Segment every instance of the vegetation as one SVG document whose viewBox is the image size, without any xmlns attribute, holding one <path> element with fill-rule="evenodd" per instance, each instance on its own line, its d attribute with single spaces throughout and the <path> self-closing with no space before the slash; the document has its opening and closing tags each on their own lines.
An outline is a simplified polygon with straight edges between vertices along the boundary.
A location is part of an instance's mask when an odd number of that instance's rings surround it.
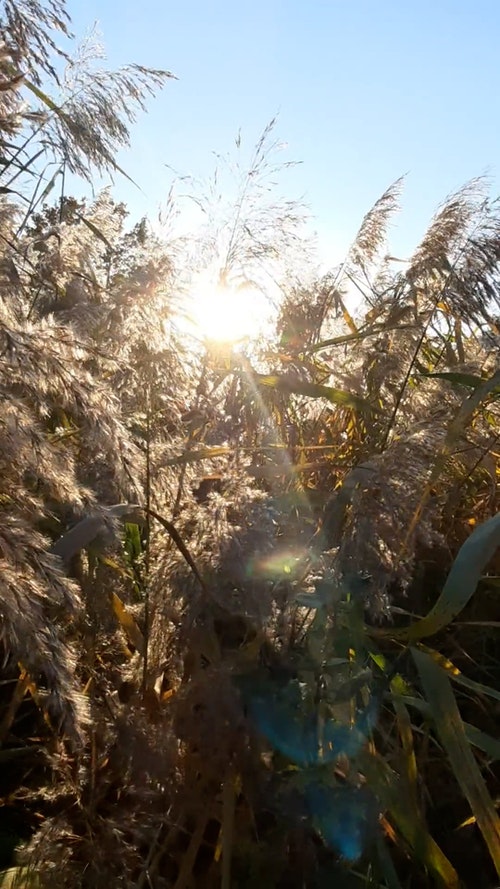
<svg viewBox="0 0 500 889">
<path fill-rule="evenodd" d="M 309 255 L 302 207 L 269 197 L 268 182 L 276 173 L 273 125 L 266 129 L 247 168 L 239 167 L 233 213 L 211 216 L 203 234 L 182 243 L 156 238 L 145 221 L 126 229 L 127 210 L 105 191 L 93 203 L 74 199 L 64 190 L 67 170 L 89 179 L 102 170 L 119 172 L 114 156 L 144 99 L 173 75 L 136 66 L 114 73 L 96 71 L 88 44 L 72 61 L 55 40 L 70 38 L 64 0 L 2 0 L 0 70 L 1 163 L 0 248 L 0 588 L 2 668 L 0 690 L 0 862 L 3 886 L 134 887 L 352 887 L 497 887 L 500 874 L 499 766 L 500 651 L 496 605 L 499 583 L 500 351 L 500 207 L 477 180 L 446 200 L 408 263 L 396 263 L 387 253 L 386 230 L 399 199 L 400 181 L 388 189 L 366 217 L 341 268 L 309 281 L 296 258 Z M 214 264 L 239 295 L 249 283 L 272 284 L 282 294 L 276 328 L 264 341 L 241 346 L 207 343 L 197 350 L 177 323 L 192 274 Z"/>
</svg>

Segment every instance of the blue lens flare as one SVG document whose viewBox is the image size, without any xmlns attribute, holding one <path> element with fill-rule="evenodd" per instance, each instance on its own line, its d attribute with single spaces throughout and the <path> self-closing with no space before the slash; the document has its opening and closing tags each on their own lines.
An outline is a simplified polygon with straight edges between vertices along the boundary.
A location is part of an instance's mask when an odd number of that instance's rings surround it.
<svg viewBox="0 0 500 889">
<path fill-rule="evenodd" d="M 256 728 L 270 742 L 273 747 L 293 762 L 303 767 L 315 765 L 319 763 L 319 745 L 317 719 L 312 715 L 308 718 L 300 718 L 298 714 L 291 714 L 287 708 L 280 702 L 264 700 L 260 698 L 253 698 L 248 704 L 249 714 Z"/>
<path fill-rule="evenodd" d="M 341 754 L 353 759 L 363 747 L 376 722 L 378 714 L 378 702 L 374 695 L 364 710 L 359 711 L 351 724 L 346 724 L 333 719 L 327 720 L 320 725 L 317 708 L 312 709 L 301 696 L 296 683 L 291 683 L 277 692 L 271 689 L 267 692 L 261 689 L 245 696 L 249 715 L 256 728 L 271 744 L 276 750 L 301 767 L 313 766 L 335 761 Z"/>
<path fill-rule="evenodd" d="M 378 719 L 380 696 L 373 693 L 366 707 L 358 709 L 354 719 L 348 723 L 332 718 L 326 720 L 324 707 L 321 720 L 318 703 L 312 700 L 310 689 L 296 679 L 278 682 L 261 676 L 253 682 L 249 676 L 241 687 L 248 714 L 257 731 L 265 737 L 273 748 L 302 769 L 294 793 L 302 811 L 301 818 L 307 818 L 326 844 L 343 859 L 354 862 L 362 856 L 378 825 L 378 807 L 374 797 L 367 788 L 338 783 L 331 770 L 321 768 L 341 757 L 355 758 L 364 746 Z"/>
<path fill-rule="evenodd" d="M 348 861 L 354 862 L 362 856 L 373 834 L 378 822 L 378 814 L 376 801 L 366 789 L 353 787 L 349 785 L 331 787 L 317 782 L 313 782 L 304 789 L 304 794 L 309 810 L 312 823 L 327 845 Z"/>
</svg>

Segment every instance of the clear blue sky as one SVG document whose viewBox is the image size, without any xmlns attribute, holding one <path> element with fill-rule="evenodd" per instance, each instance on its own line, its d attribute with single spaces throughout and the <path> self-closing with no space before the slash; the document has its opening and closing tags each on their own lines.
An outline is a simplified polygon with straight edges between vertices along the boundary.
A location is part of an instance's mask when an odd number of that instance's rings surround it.
<svg viewBox="0 0 500 889">
<path fill-rule="evenodd" d="M 279 136 L 289 144 L 288 158 L 304 162 L 286 174 L 282 184 L 289 197 L 304 196 L 313 211 L 324 250 L 332 246 L 332 258 L 349 243 L 363 214 L 394 178 L 409 173 L 403 199 L 404 211 L 398 220 L 392 243 L 402 253 L 415 242 L 436 206 L 447 194 L 473 176 L 490 172 L 494 194 L 499 184 L 500 146 L 500 0 L 252 0 L 67 0 L 75 31 L 80 35 L 98 19 L 105 43 L 109 67 L 133 61 L 171 70 L 180 80 L 170 82 L 133 129 L 132 150 L 120 156 L 120 161 L 145 192 L 141 195 L 121 180 L 115 192 L 132 206 L 134 212 L 155 212 L 171 181 L 165 163 L 184 173 L 202 177 L 213 169 L 212 151 L 227 152 L 239 127 L 252 143 L 272 116 L 279 110 Z"/>
</svg>

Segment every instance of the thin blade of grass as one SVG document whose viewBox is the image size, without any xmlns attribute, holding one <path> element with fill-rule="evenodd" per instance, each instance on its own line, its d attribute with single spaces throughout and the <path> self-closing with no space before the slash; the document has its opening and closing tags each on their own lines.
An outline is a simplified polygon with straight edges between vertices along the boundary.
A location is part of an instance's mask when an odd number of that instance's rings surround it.
<svg viewBox="0 0 500 889">
<path fill-rule="evenodd" d="M 36 209 L 41 204 L 43 204 L 53 189 L 58 178 L 62 173 L 62 168 L 58 167 L 46 184 L 39 195 L 39 187 L 44 180 L 46 171 L 51 164 L 48 164 L 38 178 L 37 184 L 34 192 L 29 202 L 28 207 L 21 223 L 17 231 L 17 238 L 23 232 L 26 225 Z"/>
<path fill-rule="evenodd" d="M 164 462 L 166 466 L 178 466 L 201 461 L 230 455 L 234 453 L 234 449 L 226 446 L 215 446 L 211 447 L 207 446 L 202 448 L 185 452 L 175 457 L 170 458 Z"/>
<path fill-rule="evenodd" d="M 51 111 L 55 113 L 59 113 L 60 109 L 58 105 L 44 92 L 37 86 L 31 82 L 25 79 L 23 85 L 30 91 Z"/>
<path fill-rule="evenodd" d="M 429 378 L 436 378 L 445 380 L 451 382 L 449 383 L 460 385 L 475 390 L 484 383 L 489 381 L 477 375 L 455 372 L 423 372 L 421 376 Z M 495 388 L 491 393 L 492 395 L 500 394 L 500 387 L 498 387 L 498 393 L 497 393 Z"/>
<path fill-rule="evenodd" d="M 12 185 L 22 173 L 25 173 L 29 171 L 40 157 L 43 156 L 45 150 L 43 147 L 24 163 L 16 163 L 15 166 L 17 171 L 8 182 L 9 191 Z M 8 167 L 12 164 L 11 160 L 4 168 L 2 172 L 4 175 Z"/>
<path fill-rule="evenodd" d="M 100 229 L 91 221 L 79 213 L 75 213 L 76 217 L 111 251 L 113 250 L 112 245 Z"/>
<path fill-rule="evenodd" d="M 389 331 L 408 329 L 413 329 L 415 325 L 405 324 L 403 325 L 396 325 L 390 326 L 378 325 L 365 331 L 361 330 L 356 333 L 352 333 L 324 340 L 311 346 L 303 350 L 307 354 L 316 353 L 326 348 L 338 345 L 342 345 L 368 338 L 372 336 L 376 336 Z"/>
</svg>

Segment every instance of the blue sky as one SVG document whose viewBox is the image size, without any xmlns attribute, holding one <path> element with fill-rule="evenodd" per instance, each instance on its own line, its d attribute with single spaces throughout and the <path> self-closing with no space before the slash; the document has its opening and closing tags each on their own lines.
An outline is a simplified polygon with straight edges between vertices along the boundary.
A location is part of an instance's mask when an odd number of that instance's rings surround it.
<svg viewBox="0 0 500 889">
<path fill-rule="evenodd" d="M 472 177 L 488 172 L 496 195 L 500 160 L 500 3 L 496 0 L 260 0 L 85 0 L 67 0 L 75 31 L 80 37 L 98 19 L 110 68 L 132 61 L 171 70 L 177 76 L 151 104 L 132 131 L 132 149 L 119 157 L 122 165 L 141 186 L 142 193 L 120 180 L 115 193 L 137 213 L 155 213 L 172 180 L 166 164 L 183 173 L 204 178 L 214 167 L 213 151 L 228 152 L 238 129 L 252 143 L 275 113 L 279 112 L 278 136 L 288 143 L 287 158 L 303 162 L 283 176 L 282 189 L 288 198 L 305 197 L 315 218 L 323 254 L 335 263 L 352 238 L 364 213 L 391 182 L 407 172 L 403 204 L 392 238 L 394 252 L 405 253 L 415 242 L 435 208 L 446 195 Z"/>
</svg>

